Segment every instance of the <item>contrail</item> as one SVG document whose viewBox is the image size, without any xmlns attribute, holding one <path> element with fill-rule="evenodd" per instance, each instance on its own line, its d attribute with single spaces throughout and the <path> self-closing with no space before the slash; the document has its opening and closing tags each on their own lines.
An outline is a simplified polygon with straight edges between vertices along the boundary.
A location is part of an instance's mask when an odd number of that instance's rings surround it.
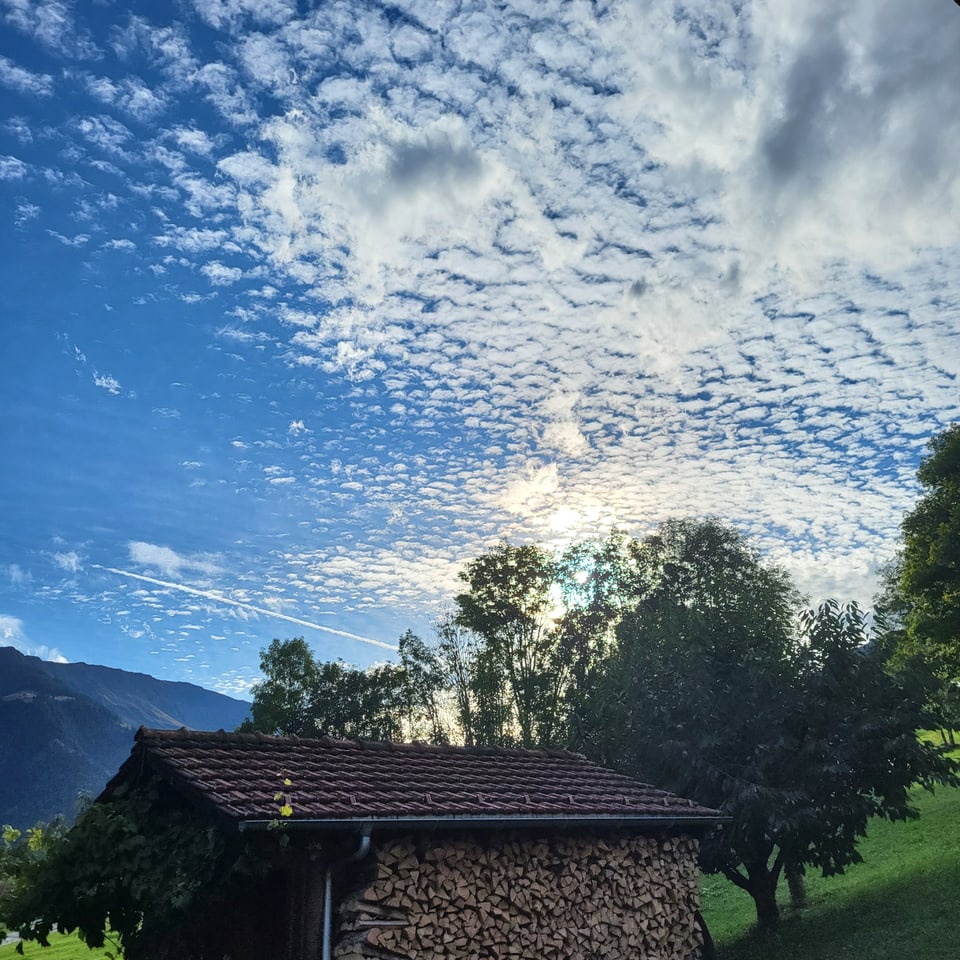
<svg viewBox="0 0 960 960">
<path fill-rule="evenodd" d="M 137 580 L 164 588 L 176 590 L 195 596 L 247 610 L 265 616 L 286 621 L 300 626 L 353 640 L 396 652 L 398 648 L 394 645 L 378 640 L 321 625 L 244 602 L 232 599 L 211 591 L 206 591 L 144 575 L 105 566 L 94 563 L 93 567 L 124 577 Z"/>
</svg>

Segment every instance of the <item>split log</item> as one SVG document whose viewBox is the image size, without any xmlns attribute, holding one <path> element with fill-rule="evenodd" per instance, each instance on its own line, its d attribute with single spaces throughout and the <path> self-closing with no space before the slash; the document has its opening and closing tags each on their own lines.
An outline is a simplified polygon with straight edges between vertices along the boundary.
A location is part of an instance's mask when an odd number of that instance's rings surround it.
<svg viewBox="0 0 960 960">
<path fill-rule="evenodd" d="M 339 912 L 339 938 L 335 960 L 387 957 L 391 960 L 472 960 L 476 957 L 530 960 L 584 960 L 598 956 L 621 958 L 638 955 L 653 960 L 687 960 L 698 955 L 700 935 L 693 918 L 698 886 L 695 839 L 683 837 L 661 839 L 567 836 L 528 838 L 515 834 L 436 837 L 427 848 L 410 838 L 395 840 L 377 850 L 378 862 L 365 885 L 344 900 Z"/>
</svg>

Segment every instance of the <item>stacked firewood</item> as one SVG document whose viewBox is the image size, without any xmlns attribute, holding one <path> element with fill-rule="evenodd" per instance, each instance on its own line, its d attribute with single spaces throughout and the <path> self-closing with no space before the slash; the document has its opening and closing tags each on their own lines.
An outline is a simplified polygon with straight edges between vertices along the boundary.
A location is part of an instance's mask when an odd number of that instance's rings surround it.
<svg viewBox="0 0 960 960">
<path fill-rule="evenodd" d="M 687 960 L 700 955 L 700 935 L 694 919 L 698 894 L 697 841 L 687 837 L 652 838 L 640 837 L 610 838 L 557 835 L 538 839 L 502 833 L 458 837 L 435 835 L 428 841 L 406 838 L 387 842 L 377 850 L 375 872 L 363 887 L 345 896 L 340 905 L 336 960 L 379 958 L 383 960 L 510 958 L 529 960 L 635 960 Z"/>
</svg>

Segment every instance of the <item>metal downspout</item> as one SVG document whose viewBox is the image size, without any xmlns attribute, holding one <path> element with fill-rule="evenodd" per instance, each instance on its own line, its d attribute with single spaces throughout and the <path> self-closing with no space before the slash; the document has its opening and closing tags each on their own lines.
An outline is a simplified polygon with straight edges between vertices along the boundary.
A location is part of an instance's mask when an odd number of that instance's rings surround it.
<svg viewBox="0 0 960 960">
<path fill-rule="evenodd" d="M 365 824 L 361 833 L 359 846 L 354 853 L 342 860 L 328 864 L 325 871 L 324 892 L 324 902 L 322 944 L 322 960 L 331 960 L 332 920 L 332 881 L 333 871 L 335 867 L 362 860 L 369 853 L 372 827 Z"/>
</svg>

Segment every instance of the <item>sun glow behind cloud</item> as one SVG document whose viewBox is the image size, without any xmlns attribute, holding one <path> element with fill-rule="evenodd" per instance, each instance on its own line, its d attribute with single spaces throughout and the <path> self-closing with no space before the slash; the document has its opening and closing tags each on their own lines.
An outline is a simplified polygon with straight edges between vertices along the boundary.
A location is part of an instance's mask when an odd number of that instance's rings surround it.
<svg viewBox="0 0 960 960">
<path fill-rule="evenodd" d="M 713 514 L 735 523 L 797 575 L 804 590 L 870 601 L 878 566 L 892 551 L 925 438 L 959 414 L 960 338 L 956 267 L 960 215 L 957 45 L 960 21 L 946 3 L 810 2 L 559 3 L 329 2 L 309 12 L 294 3 L 197 2 L 166 11 L 43 0 L 2 5 L 0 83 L 13 106 L 0 134 L 0 188 L 20 255 L 8 259 L 13 324 L 31 333 L 10 341 L 5 407 L 49 426 L 15 434 L 4 494 L 18 507 L 4 564 L 29 573 L 6 585 L 0 607 L 23 619 L 40 605 L 90 611 L 108 648 L 193 656 L 181 675 L 234 685 L 253 676 L 263 610 L 315 628 L 324 655 L 365 656 L 349 635 L 389 642 L 455 592 L 462 562 L 503 538 L 563 544 L 617 527 L 640 536 L 668 516 Z M 135 594 L 114 581 L 121 577 L 155 587 Z M 71 464 L 69 489 L 57 465 Z"/>
</svg>

